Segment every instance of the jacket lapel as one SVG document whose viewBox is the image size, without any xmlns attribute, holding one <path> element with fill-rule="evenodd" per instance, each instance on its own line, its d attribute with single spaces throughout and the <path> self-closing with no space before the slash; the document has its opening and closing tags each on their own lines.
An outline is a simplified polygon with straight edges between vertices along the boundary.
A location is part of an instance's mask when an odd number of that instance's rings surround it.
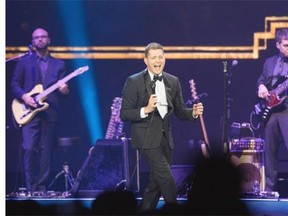
<svg viewBox="0 0 288 216">
<path fill-rule="evenodd" d="M 151 79 L 147 70 L 146 69 L 143 73 L 145 85 L 147 91 L 149 96 L 152 94 L 152 84 Z"/>
<path fill-rule="evenodd" d="M 172 91 L 171 86 L 169 82 L 169 81 L 165 75 L 164 71 L 163 74 L 163 78 L 165 86 L 166 94 L 167 101 L 168 105 L 168 113 L 173 106 L 172 101 L 172 95 L 171 97 Z"/>
</svg>

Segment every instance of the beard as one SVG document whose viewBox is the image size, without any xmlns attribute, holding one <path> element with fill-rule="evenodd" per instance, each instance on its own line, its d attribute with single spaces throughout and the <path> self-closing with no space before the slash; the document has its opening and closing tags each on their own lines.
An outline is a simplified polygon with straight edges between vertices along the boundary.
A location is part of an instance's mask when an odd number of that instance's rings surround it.
<svg viewBox="0 0 288 216">
<path fill-rule="evenodd" d="M 37 43 L 39 44 L 36 44 L 35 49 L 41 51 L 42 50 L 46 50 L 48 48 L 48 44 L 41 43 Z"/>
</svg>

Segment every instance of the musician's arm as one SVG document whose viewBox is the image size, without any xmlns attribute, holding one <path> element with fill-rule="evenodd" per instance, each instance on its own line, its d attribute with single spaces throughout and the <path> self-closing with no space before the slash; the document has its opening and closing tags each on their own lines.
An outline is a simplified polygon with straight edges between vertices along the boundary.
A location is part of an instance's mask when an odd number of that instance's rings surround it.
<svg viewBox="0 0 288 216">
<path fill-rule="evenodd" d="M 21 61 L 17 63 L 15 70 L 13 74 L 12 80 L 11 82 L 12 92 L 14 97 L 19 100 L 23 100 L 22 98 L 25 93 L 26 93 L 23 87 L 24 85 L 24 67 L 22 62 Z"/>
<path fill-rule="evenodd" d="M 59 81 L 57 82 L 58 86 L 58 90 L 59 90 L 61 94 L 65 95 L 69 94 L 69 89 L 68 84 L 61 81 L 61 79 L 62 79 L 67 75 L 67 71 L 65 62 L 62 62 L 63 64 L 60 70 L 59 75 Z"/>
<path fill-rule="evenodd" d="M 267 98 L 268 95 L 269 97 L 269 92 L 267 88 L 267 85 L 270 79 L 268 67 L 268 61 L 266 60 L 263 66 L 263 71 L 259 78 L 258 77 L 257 84 L 257 93 L 258 97 L 263 98 Z"/>
</svg>

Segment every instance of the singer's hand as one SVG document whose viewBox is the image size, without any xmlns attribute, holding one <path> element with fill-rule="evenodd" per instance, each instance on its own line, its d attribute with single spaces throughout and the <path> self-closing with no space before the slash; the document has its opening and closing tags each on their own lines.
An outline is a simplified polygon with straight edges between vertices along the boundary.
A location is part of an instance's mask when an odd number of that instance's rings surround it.
<svg viewBox="0 0 288 216">
<path fill-rule="evenodd" d="M 148 105 L 145 107 L 144 108 L 145 115 L 146 114 L 153 112 L 157 106 L 157 98 L 156 94 L 152 94 L 149 99 Z"/>
<path fill-rule="evenodd" d="M 203 104 L 202 103 L 198 103 L 193 105 L 193 109 L 192 114 L 193 118 L 197 118 L 198 116 L 203 114 L 204 108 Z"/>
</svg>

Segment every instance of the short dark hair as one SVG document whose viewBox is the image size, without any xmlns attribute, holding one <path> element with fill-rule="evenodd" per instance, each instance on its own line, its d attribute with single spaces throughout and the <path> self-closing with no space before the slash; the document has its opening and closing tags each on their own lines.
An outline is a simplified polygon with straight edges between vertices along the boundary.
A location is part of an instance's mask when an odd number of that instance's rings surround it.
<svg viewBox="0 0 288 216">
<path fill-rule="evenodd" d="M 151 42 L 153 43 L 149 43 L 145 48 L 145 49 L 144 53 L 146 58 L 148 56 L 148 52 L 151 50 L 154 50 L 159 49 L 163 50 L 164 53 L 164 49 L 162 45 L 156 42 Z"/>
<path fill-rule="evenodd" d="M 276 42 L 281 43 L 283 39 L 286 40 L 288 40 L 288 28 L 283 28 L 276 31 L 276 36 L 275 38 Z"/>
</svg>

